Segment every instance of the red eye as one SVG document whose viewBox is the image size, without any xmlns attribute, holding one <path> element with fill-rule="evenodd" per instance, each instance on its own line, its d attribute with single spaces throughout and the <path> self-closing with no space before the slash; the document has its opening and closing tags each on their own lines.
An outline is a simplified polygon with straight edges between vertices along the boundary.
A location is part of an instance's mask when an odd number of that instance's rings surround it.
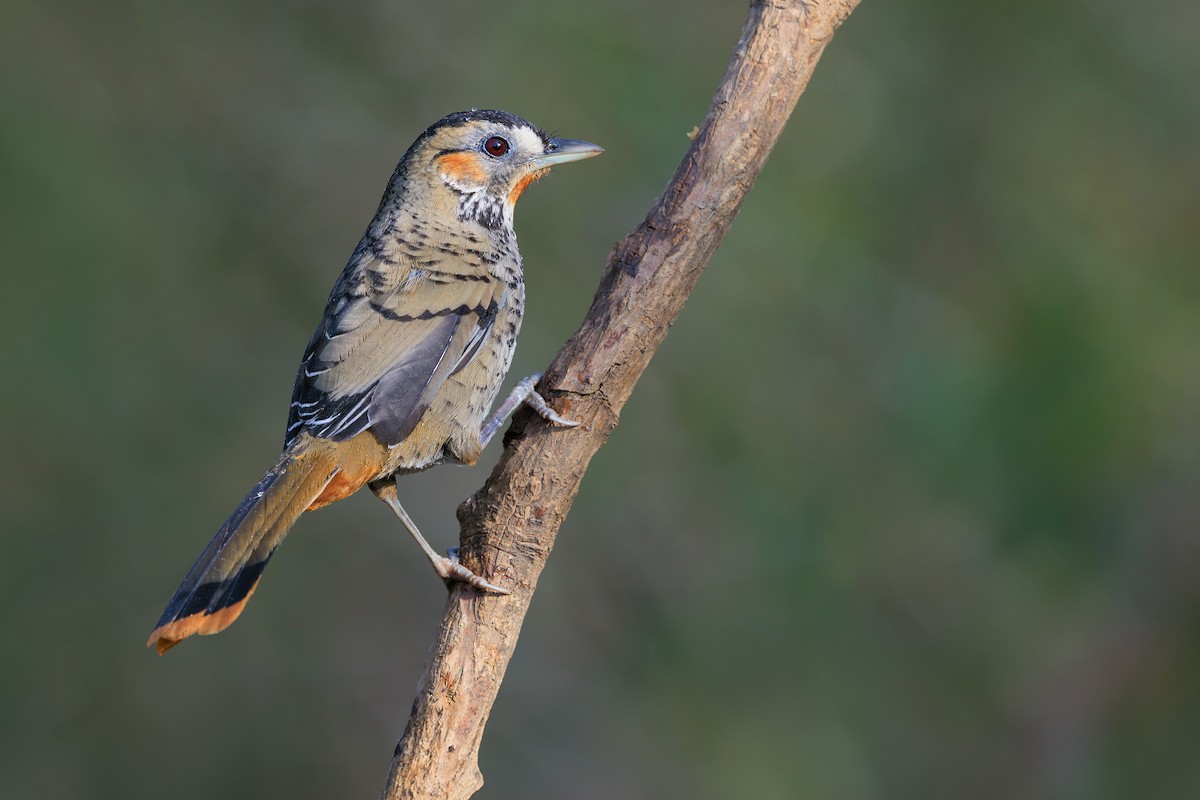
<svg viewBox="0 0 1200 800">
<path fill-rule="evenodd" d="M 494 157 L 500 157 L 508 153 L 510 146 L 507 140 L 498 136 L 492 136 L 484 142 L 484 150 L 490 155 Z"/>
</svg>

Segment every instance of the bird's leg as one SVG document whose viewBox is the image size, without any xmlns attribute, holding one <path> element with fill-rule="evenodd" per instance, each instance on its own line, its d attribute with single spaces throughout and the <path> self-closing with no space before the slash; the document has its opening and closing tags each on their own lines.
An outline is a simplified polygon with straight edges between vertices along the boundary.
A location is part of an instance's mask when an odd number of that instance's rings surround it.
<svg viewBox="0 0 1200 800">
<path fill-rule="evenodd" d="M 580 422 L 562 417 L 549 406 L 544 398 L 534 389 L 535 385 L 541 378 L 541 374 L 537 373 L 524 379 L 517 384 L 493 414 L 483 425 L 480 432 L 481 447 L 486 447 L 505 420 L 522 404 L 529 406 L 543 418 L 557 425 L 568 427 L 577 427 Z"/>
<path fill-rule="evenodd" d="M 479 589 L 485 590 L 500 594 L 510 594 L 510 590 L 495 585 L 476 575 L 458 561 L 457 557 L 450 558 L 437 554 L 425 539 L 398 500 L 397 491 L 394 478 L 386 478 L 369 483 L 370 487 L 377 497 L 387 504 L 399 518 L 404 526 L 422 549 L 436 572 L 442 579 L 464 582 Z"/>
</svg>

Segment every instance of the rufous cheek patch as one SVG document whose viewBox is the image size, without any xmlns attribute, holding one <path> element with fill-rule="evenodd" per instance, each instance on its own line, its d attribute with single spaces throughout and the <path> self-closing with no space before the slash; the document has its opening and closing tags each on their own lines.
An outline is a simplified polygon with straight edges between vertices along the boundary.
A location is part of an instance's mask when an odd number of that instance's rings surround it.
<svg viewBox="0 0 1200 800">
<path fill-rule="evenodd" d="M 445 177 L 462 186 L 477 186 L 486 182 L 487 176 L 479 161 L 478 155 L 472 152 L 465 151 L 450 153 L 440 156 L 438 160 L 441 171 Z"/>
</svg>

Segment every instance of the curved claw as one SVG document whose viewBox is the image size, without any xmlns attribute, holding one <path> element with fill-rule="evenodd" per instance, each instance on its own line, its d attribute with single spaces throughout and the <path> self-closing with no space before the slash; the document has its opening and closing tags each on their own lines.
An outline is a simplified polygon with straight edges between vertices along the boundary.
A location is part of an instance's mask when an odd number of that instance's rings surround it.
<svg viewBox="0 0 1200 800">
<path fill-rule="evenodd" d="M 523 404 L 531 408 L 543 418 L 561 427 L 578 427 L 581 422 L 562 417 L 550 407 L 546 401 L 534 388 L 537 383 L 542 377 L 542 373 L 535 373 L 520 381 L 501 404 L 497 408 L 489 419 L 481 426 L 480 435 L 481 448 L 486 446 L 510 414 Z"/>
<path fill-rule="evenodd" d="M 578 427 L 582 422 L 563 417 L 554 410 L 539 393 L 531 388 L 523 403 L 530 407 L 544 419 L 562 427 Z"/>
<path fill-rule="evenodd" d="M 457 560 L 457 554 L 454 558 L 440 557 L 433 565 L 436 572 L 443 580 L 464 582 L 478 589 L 504 595 L 511 594 L 511 590 L 495 585 L 475 574 Z M 452 551 L 457 551 L 457 548 L 452 548 Z"/>
</svg>

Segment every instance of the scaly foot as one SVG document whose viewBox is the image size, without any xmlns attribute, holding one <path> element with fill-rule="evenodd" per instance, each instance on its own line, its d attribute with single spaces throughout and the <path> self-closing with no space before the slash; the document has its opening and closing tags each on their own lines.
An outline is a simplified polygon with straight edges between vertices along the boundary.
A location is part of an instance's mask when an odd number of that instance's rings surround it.
<svg viewBox="0 0 1200 800">
<path fill-rule="evenodd" d="M 448 549 L 446 557 L 438 556 L 430 561 L 436 573 L 444 580 L 452 580 L 466 583 L 476 588 L 504 595 L 510 594 L 511 590 L 497 586 L 476 575 L 461 563 L 458 556 L 459 548 L 455 547 Z"/>
</svg>

